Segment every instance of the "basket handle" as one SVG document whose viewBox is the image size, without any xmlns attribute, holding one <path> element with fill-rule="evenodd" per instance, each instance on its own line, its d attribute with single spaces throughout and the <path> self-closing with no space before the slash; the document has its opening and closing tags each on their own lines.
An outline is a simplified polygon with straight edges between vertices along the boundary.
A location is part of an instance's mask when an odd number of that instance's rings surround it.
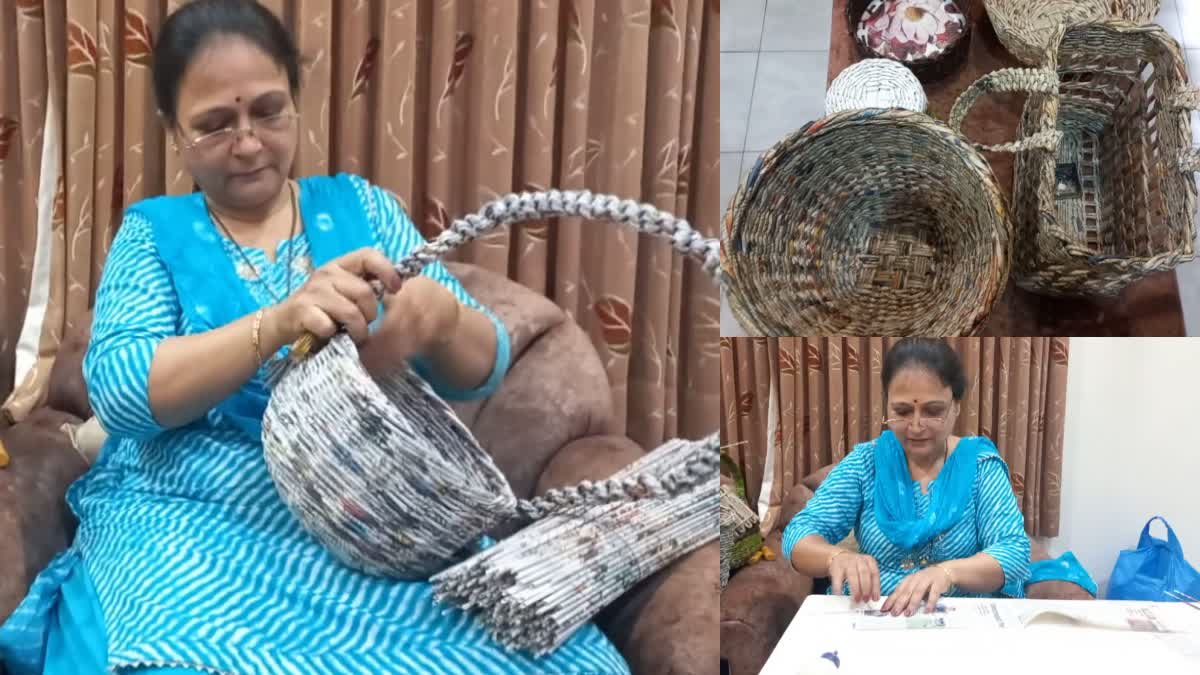
<svg viewBox="0 0 1200 675">
<path fill-rule="evenodd" d="M 684 465 L 668 472 L 660 478 L 645 472 L 629 476 L 598 481 L 583 481 L 578 484 L 549 490 L 541 496 L 530 500 L 518 500 L 516 513 L 528 520 L 537 520 L 566 511 L 608 503 L 646 499 L 673 498 L 717 476 L 720 459 L 718 434 L 714 433 L 698 441 L 675 439 L 672 443 L 696 443 L 699 447 L 689 454 Z"/>
<path fill-rule="evenodd" d="M 1188 112 L 1200 110 L 1200 89 L 1192 88 L 1183 88 L 1168 98 L 1165 106 L 1168 111 L 1184 111 Z M 1181 153 L 1178 160 L 1178 167 L 1180 171 L 1190 173 L 1200 172 L 1200 148 L 1189 148 Z"/>
<path fill-rule="evenodd" d="M 952 129 L 958 134 L 965 137 L 962 131 L 963 122 L 978 99 L 985 94 L 996 92 L 1025 92 L 1057 95 L 1059 84 L 1057 73 L 1047 69 L 1008 68 L 990 72 L 972 83 L 957 99 L 951 111 L 949 122 Z M 1019 152 L 1031 149 L 1056 150 L 1063 134 L 1052 127 L 1035 132 L 1025 138 L 1009 143 L 991 146 L 972 143 L 977 149 L 998 152 Z"/>
<path fill-rule="evenodd" d="M 676 250 L 698 261 L 706 273 L 721 287 L 723 283 L 719 251 L 719 239 L 705 237 L 686 221 L 649 204 L 588 191 L 564 191 L 552 190 L 508 195 L 485 204 L 476 213 L 457 219 L 442 233 L 412 250 L 395 268 L 403 279 L 415 277 L 428 265 L 453 250 L 500 226 L 555 217 L 580 217 L 596 220 L 603 219 L 628 225 L 641 232 L 670 240 Z M 279 381 L 291 364 L 308 356 L 319 345 L 316 336 L 308 332 L 293 343 L 288 358 L 273 363 L 267 377 L 269 385 Z M 386 289 L 376 280 L 372 285 L 377 297 L 382 299 Z"/>
</svg>

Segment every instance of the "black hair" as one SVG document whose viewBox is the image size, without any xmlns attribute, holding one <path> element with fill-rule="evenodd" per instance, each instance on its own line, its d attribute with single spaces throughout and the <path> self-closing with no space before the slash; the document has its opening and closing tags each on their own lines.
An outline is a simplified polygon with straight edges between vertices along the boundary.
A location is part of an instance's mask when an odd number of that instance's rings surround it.
<svg viewBox="0 0 1200 675">
<path fill-rule="evenodd" d="M 897 373 L 907 367 L 917 367 L 922 368 L 937 376 L 943 384 L 951 389 L 954 401 L 961 401 L 966 389 L 966 378 L 963 365 L 958 355 L 945 340 L 930 338 L 904 338 L 896 343 L 885 356 L 882 369 L 882 379 L 885 398 L 891 381 Z"/>
<path fill-rule="evenodd" d="M 167 122 L 174 125 L 180 83 L 189 65 L 199 51 L 215 38 L 230 35 L 244 38 L 264 51 L 287 73 L 291 96 L 296 99 L 299 89 L 300 56 L 292 36 L 282 22 L 268 9 L 254 0 L 192 0 L 169 15 L 161 27 L 153 52 L 153 81 L 156 104 Z"/>
</svg>

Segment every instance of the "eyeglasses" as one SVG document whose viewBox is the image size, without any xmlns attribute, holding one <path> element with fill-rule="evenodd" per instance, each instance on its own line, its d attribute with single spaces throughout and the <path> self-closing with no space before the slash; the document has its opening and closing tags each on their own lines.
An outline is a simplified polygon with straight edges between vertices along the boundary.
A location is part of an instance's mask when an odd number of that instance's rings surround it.
<svg viewBox="0 0 1200 675">
<path fill-rule="evenodd" d="M 918 415 L 914 413 L 909 413 L 890 418 L 885 419 L 884 423 L 894 431 L 904 431 L 914 424 L 918 422 L 933 430 L 939 430 L 944 426 L 949 415 L 949 410 L 937 416 L 925 415 Z"/>
<path fill-rule="evenodd" d="M 199 136 L 185 143 L 184 148 L 208 152 L 229 147 L 239 136 L 244 131 L 250 133 L 261 139 L 263 135 L 277 134 L 289 131 L 300 115 L 291 111 L 286 111 L 263 117 L 252 117 L 248 130 L 240 127 L 228 126 Z"/>
</svg>

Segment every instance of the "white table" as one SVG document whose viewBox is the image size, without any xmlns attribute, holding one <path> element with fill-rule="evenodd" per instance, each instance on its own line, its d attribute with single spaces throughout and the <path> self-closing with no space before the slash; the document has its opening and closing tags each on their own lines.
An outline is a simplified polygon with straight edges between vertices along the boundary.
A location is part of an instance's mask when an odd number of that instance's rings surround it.
<svg viewBox="0 0 1200 675">
<path fill-rule="evenodd" d="M 1039 621 L 1026 625 L 906 630 L 864 630 L 853 626 L 857 618 L 847 596 L 809 595 L 773 652 L 760 675 L 804 675 L 820 673 L 891 675 L 962 672 L 1013 675 L 1074 675 L 1088 673 L 1156 675 L 1200 673 L 1200 612 L 1179 603 L 1156 603 L 1109 601 L 1062 601 L 948 598 L 941 601 L 953 612 L 965 617 L 978 614 L 983 604 L 995 602 L 1003 614 L 1056 609 L 1098 617 L 1121 616 L 1130 609 L 1149 608 L 1176 633 L 1162 634 L 1061 625 Z M 841 666 L 834 670 L 820 655 L 836 650 Z"/>
</svg>

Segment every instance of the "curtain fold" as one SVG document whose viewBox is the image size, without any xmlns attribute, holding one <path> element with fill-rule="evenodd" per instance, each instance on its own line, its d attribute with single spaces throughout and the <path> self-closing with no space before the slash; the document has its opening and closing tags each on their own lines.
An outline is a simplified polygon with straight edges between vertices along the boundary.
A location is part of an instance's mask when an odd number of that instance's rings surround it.
<svg viewBox="0 0 1200 675">
<path fill-rule="evenodd" d="M 721 438 L 747 477 L 747 497 L 752 505 L 764 501 L 768 506 L 764 528 L 773 527 L 786 491 L 809 473 L 844 458 L 857 444 L 872 439 L 882 431 L 884 415 L 881 375 L 883 357 L 895 338 L 722 338 L 721 343 Z M 952 338 L 948 340 L 963 360 L 968 384 L 954 432 L 958 435 L 983 435 L 993 439 L 1010 468 L 1010 477 L 1030 534 L 1049 537 L 1058 535 L 1067 366 L 1069 357 L 1069 338 Z M 769 420 L 772 386 L 777 393 L 777 420 Z M 770 471 L 770 488 L 763 495 L 764 471 Z M 768 453 L 774 454 L 768 470 Z"/>
<path fill-rule="evenodd" d="M 699 0 L 356 0 L 262 0 L 292 28 L 302 55 L 301 120 L 295 175 L 355 172 L 396 193 L 426 236 L 436 235 L 455 219 L 510 191 L 585 188 L 654 203 L 715 237 L 719 121 L 718 2 Z M 193 186 L 156 116 L 150 71 L 155 31 L 181 0 L 2 0 L 0 7 L 0 219 L 0 395 L 9 418 L 20 419 L 42 401 L 58 341 L 89 305 L 124 206 L 148 196 L 189 192 Z M 507 275 L 553 299 L 588 331 L 607 369 L 616 416 L 632 439 L 650 447 L 671 436 L 696 436 L 712 431 L 719 393 L 718 298 L 711 282 L 662 243 L 613 224 L 568 220 L 521 225 L 480 238 L 457 258 Z M 49 97 L 59 100 L 61 171 L 39 195 L 44 117 Z M 55 205 L 45 223 L 37 220 L 38 201 Z M 31 289 L 47 298 L 44 308 L 30 308 Z M 27 336 L 24 361 L 17 357 L 20 335 Z M 43 271 L 33 269 L 38 253 L 50 262 Z"/>
</svg>

